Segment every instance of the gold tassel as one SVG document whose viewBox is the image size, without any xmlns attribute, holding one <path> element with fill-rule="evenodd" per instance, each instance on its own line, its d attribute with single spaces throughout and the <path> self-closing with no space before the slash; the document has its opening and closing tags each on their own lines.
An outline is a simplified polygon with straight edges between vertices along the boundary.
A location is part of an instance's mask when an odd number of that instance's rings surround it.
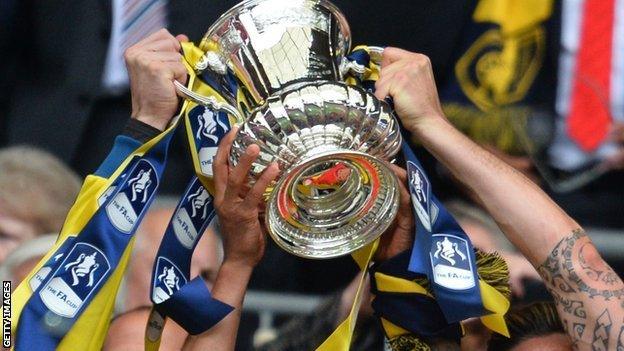
<svg viewBox="0 0 624 351">
<path fill-rule="evenodd" d="M 402 335 L 389 340 L 390 347 L 392 351 L 431 351 L 431 347 L 426 343 L 422 341 L 416 336 L 413 334 L 405 334 L 407 335 Z"/>
<path fill-rule="evenodd" d="M 476 264 L 479 278 L 490 285 L 502 294 L 505 298 L 510 299 L 511 297 L 511 290 L 509 284 L 509 269 L 506 262 L 499 253 L 495 252 L 488 253 L 475 248 Z"/>
</svg>

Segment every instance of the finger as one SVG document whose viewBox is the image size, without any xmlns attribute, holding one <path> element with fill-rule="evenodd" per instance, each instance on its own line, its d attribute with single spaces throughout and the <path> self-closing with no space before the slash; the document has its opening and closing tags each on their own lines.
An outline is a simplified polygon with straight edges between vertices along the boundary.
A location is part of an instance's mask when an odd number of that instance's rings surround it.
<svg viewBox="0 0 624 351">
<path fill-rule="evenodd" d="M 223 199 L 227 183 L 229 170 L 229 164 L 228 160 L 232 144 L 235 138 L 238 127 L 233 127 L 231 131 L 223 137 L 218 146 L 217 152 L 214 158 L 212 167 L 213 169 L 213 178 L 215 186 L 215 198 Z"/>
<path fill-rule="evenodd" d="M 399 184 L 400 201 L 399 202 L 400 210 L 409 213 L 411 213 L 411 201 L 410 194 L 405 181 L 400 181 Z"/>
<path fill-rule="evenodd" d="M 381 64 L 382 68 L 391 64 L 392 63 L 415 54 L 411 52 L 401 49 L 393 47 L 388 47 L 384 49 L 382 56 L 382 62 Z"/>
<path fill-rule="evenodd" d="M 227 187 L 225 191 L 224 198 L 229 199 L 241 198 L 246 195 L 242 191 L 243 185 L 246 181 L 253 162 L 255 161 L 259 154 L 260 149 L 259 149 L 258 145 L 253 144 L 248 146 L 242 156 L 238 159 L 238 163 L 229 174 L 227 183 Z"/>
<path fill-rule="evenodd" d="M 183 85 L 186 84 L 188 73 L 186 66 L 185 66 L 180 62 L 170 62 L 172 63 L 168 63 L 168 66 L 170 70 L 171 70 L 173 74 L 173 78 L 183 84 Z"/>
<path fill-rule="evenodd" d="M 388 76 L 383 76 L 376 82 L 375 86 L 376 90 L 374 94 L 379 100 L 384 100 L 389 96 L 390 92 L 390 89 L 394 76 Z"/>
<path fill-rule="evenodd" d="M 390 168 L 395 174 L 399 180 L 399 186 L 400 200 L 399 202 L 400 210 L 410 212 L 411 210 L 411 202 L 410 193 L 407 187 L 408 180 L 407 175 L 407 171 L 399 166 L 393 164 L 389 164 Z"/>
<path fill-rule="evenodd" d="M 181 48 L 180 42 L 174 38 L 164 38 L 166 39 L 161 39 L 147 43 L 141 47 L 146 50 L 160 52 L 179 52 Z"/>
<path fill-rule="evenodd" d="M 275 180 L 279 173 L 279 168 L 277 163 L 271 163 L 263 172 L 256 182 L 247 195 L 245 203 L 249 208 L 254 208 L 264 201 L 264 197 L 263 197 L 267 187 Z"/>
<path fill-rule="evenodd" d="M 188 42 L 189 40 L 188 36 L 184 34 L 177 34 L 175 38 L 180 42 Z"/>
<path fill-rule="evenodd" d="M 375 83 L 375 92 L 374 94 L 376 98 L 380 100 L 384 100 L 388 95 L 388 93 L 391 77 L 385 78 L 387 77 L 383 77 Z"/>
<path fill-rule="evenodd" d="M 397 74 L 404 71 L 410 62 L 406 60 L 401 60 L 403 61 L 398 61 L 391 64 L 382 69 L 380 73 L 380 79 L 375 83 L 376 90 L 375 95 L 378 99 L 383 100 L 391 94 L 390 90 L 393 83 L 396 79 Z"/>
<path fill-rule="evenodd" d="M 175 60 L 176 58 L 180 59 L 180 54 L 174 52 L 166 53 L 156 53 L 150 52 L 140 57 L 141 64 L 145 67 L 155 76 L 161 77 L 167 80 L 177 79 L 182 83 L 186 82 L 188 72 L 182 61 L 163 61 L 166 60 Z"/>
<path fill-rule="evenodd" d="M 407 178 L 407 171 L 401 167 L 394 164 L 388 163 L 391 169 L 399 179 L 402 183 L 406 184 L 408 179 Z"/>
<path fill-rule="evenodd" d="M 380 77 L 387 79 L 391 78 L 398 72 L 402 71 L 406 69 L 411 60 L 407 60 L 403 59 L 404 60 L 397 61 L 390 64 L 382 68 L 380 73 Z"/>
<path fill-rule="evenodd" d="M 169 51 L 148 51 L 141 47 L 140 51 L 137 55 L 139 60 L 142 62 L 158 61 L 163 62 L 182 62 L 182 56 L 179 52 Z"/>
<path fill-rule="evenodd" d="M 135 45 L 138 45 L 143 46 L 148 44 L 149 43 L 160 40 L 174 37 L 171 34 L 166 28 L 163 28 L 159 30 L 138 41 Z"/>
</svg>

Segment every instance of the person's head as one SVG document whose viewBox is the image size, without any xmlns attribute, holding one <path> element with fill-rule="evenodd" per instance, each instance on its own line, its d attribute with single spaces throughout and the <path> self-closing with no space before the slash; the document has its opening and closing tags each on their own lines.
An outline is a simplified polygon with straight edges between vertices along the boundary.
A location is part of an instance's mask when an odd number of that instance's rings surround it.
<svg viewBox="0 0 624 351">
<path fill-rule="evenodd" d="M 492 335 L 492 339 L 490 340 L 488 350 L 505 351 L 532 351 L 536 350 L 547 351 L 563 351 L 572 350 L 572 343 L 564 330 L 558 315 L 554 304 L 547 302 L 536 303 L 517 309 L 513 310 L 505 317 L 511 337 L 507 338 L 496 334 Z"/>
<path fill-rule="evenodd" d="M 3 280 L 10 280 L 14 286 L 17 286 L 32 270 L 47 252 L 53 247 L 58 235 L 56 234 L 45 234 L 23 242 L 7 255 L 4 261 L 0 265 L 0 278 Z"/>
<path fill-rule="evenodd" d="M 46 152 L 29 146 L 16 146 L 0 149 L 0 263 L 16 247 L 22 242 L 42 234 L 59 232 L 67 214 L 79 191 L 81 183 L 80 178 L 57 158 Z"/>
</svg>

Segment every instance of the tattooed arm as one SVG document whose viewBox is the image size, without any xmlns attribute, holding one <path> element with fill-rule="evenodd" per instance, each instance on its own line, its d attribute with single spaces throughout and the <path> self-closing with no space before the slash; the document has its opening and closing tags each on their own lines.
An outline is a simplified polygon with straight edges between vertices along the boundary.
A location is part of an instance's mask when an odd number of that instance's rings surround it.
<svg viewBox="0 0 624 351">
<path fill-rule="evenodd" d="M 389 47 L 384 52 L 381 74 L 376 86 L 378 99 L 392 95 L 396 110 L 404 126 L 473 193 L 497 222 L 508 238 L 539 271 L 556 301 L 559 315 L 578 350 L 624 350 L 622 333 L 624 314 L 622 305 L 624 284 L 601 258 L 594 246 L 575 221 L 562 210 L 538 187 L 524 176 L 471 141 L 454 128 L 445 118 L 441 109 L 429 60 L 424 56 Z"/>
<path fill-rule="evenodd" d="M 624 286 L 622 281 L 600 256 L 589 238 L 581 229 L 577 229 L 569 235 L 562 238 L 545 261 L 538 269 L 557 305 L 558 312 L 566 331 L 571 336 L 576 350 L 624 350 Z"/>
</svg>

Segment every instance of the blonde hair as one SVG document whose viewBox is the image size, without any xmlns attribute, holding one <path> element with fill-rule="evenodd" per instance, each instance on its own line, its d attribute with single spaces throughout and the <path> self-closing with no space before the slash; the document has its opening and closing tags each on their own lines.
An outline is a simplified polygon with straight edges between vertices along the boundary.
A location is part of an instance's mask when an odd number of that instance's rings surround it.
<svg viewBox="0 0 624 351">
<path fill-rule="evenodd" d="M 8 214 L 29 222 L 35 225 L 38 235 L 51 232 L 59 233 L 67 213 L 72 205 L 80 189 L 81 183 L 80 177 L 54 156 L 49 153 L 31 146 L 14 146 L 0 150 L 0 207 Z"/>
</svg>

